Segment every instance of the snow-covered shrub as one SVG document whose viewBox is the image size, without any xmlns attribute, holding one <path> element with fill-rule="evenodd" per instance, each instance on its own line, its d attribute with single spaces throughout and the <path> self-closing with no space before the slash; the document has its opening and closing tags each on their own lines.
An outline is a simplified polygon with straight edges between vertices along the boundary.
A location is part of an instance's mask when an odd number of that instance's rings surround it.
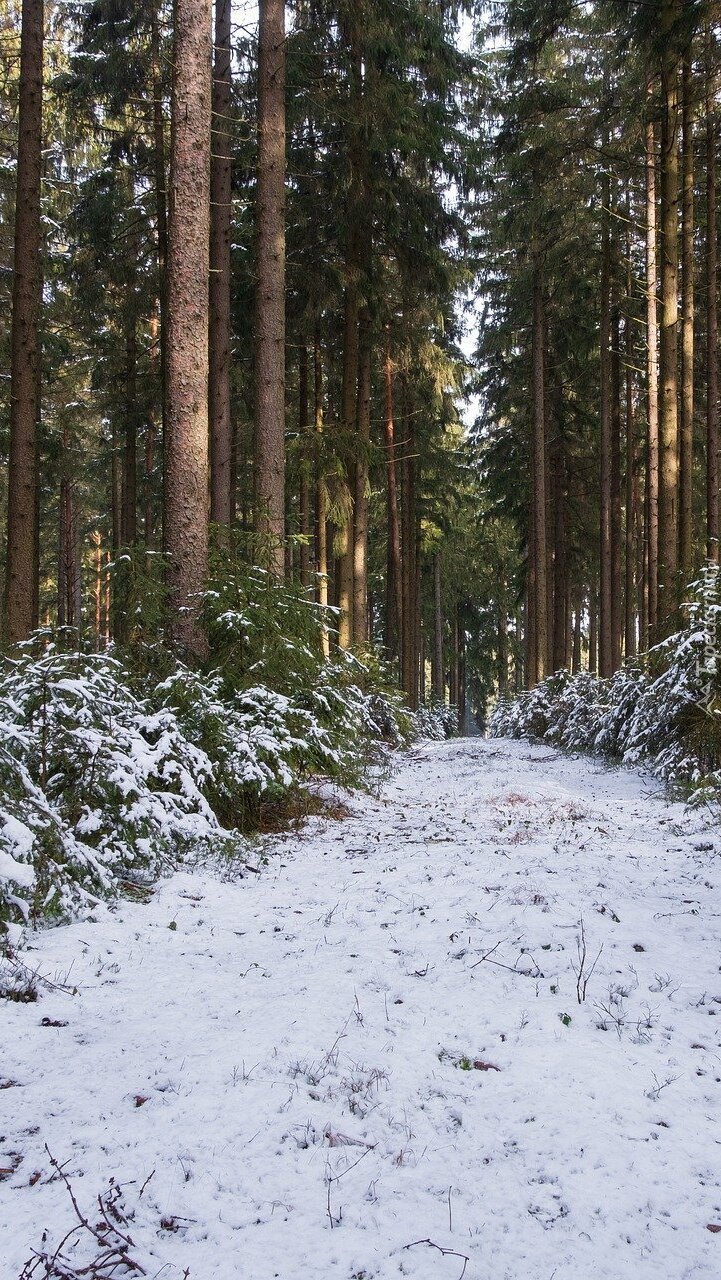
<svg viewBox="0 0 721 1280">
<path fill-rule="evenodd" d="M 592 751 L 628 764 L 649 763 L 656 776 L 687 791 L 692 802 L 721 798 L 721 571 L 713 564 L 705 567 L 698 581 L 690 586 L 690 598 L 684 607 L 686 626 L 655 647 L 644 658 L 622 668 L 607 680 L 583 672 L 573 677 L 560 672 L 510 702 L 498 703 L 490 725 L 492 735 L 539 738 L 566 749 Z"/>
<path fill-rule="evenodd" d="M 31 921 L 43 915 L 65 915 L 112 889 L 119 877 L 155 872 L 163 858 L 177 855 L 200 839 L 224 834 L 204 793 L 215 769 L 208 755 L 185 736 L 173 711 L 150 708 L 129 691 L 120 662 L 108 655 L 60 652 L 50 647 L 44 654 L 4 662 L 0 676 L 0 920 Z"/>
<path fill-rule="evenodd" d="M 458 734 L 458 712 L 457 707 L 438 702 L 432 702 L 419 708 L 414 717 L 416 733 L 419 737 L 439 741 L 443 741 Z"/>
</svg>

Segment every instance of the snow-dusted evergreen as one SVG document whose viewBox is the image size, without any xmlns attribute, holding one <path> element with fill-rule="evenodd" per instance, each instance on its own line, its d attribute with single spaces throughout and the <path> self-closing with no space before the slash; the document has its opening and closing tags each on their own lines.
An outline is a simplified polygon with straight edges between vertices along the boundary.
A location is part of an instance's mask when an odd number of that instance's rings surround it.
<svg viewBox="0 0 721 1280">
<path fill-rule="evenodd" d="M 229 577 L 207 596 L 208 625 L 213 641 L 213 669 L 195 669 L 137 637 L 127 648 L 98 653 L 63 647 L 64 638 L 38 637 L 22 657 L 4 660 L 0 670 L 0 925 L 13 926 L 76 915 L 127 881 L 150 880 L 188 855 L 235 848 L 243 832 L 257 825 L 261 804 L 281 800 L 318 773 L 349 786 L 360 782 L 382 743 L 399 747 L 413 736 L 444 737 L 451 731 L 447 709 L 430 709 L 416 721 L 404 708 L 400 697 L 385 686 L 380 668 L 365 666 L 350 655 L 324 662 L 318 638 L 323 619 L 313 604 L 253 569 L 245 578 Z"/>
<path fill-rule="evenodd" d="M 685 626 L 639 659 L 629 663 L 606 680 L 585 672 L 572 676 L 562 670 L 515 698 L 498 703 L 489 726 L 493 736 L 526 737 L 542 740 L 565 749 L 597 753 L 626 764 L 645 764 L 668 785 L 685 790 L 694 804 L 721 797 L 721 574 L 717 565 L 708 565 L 690 589 Z"/>
</svg>

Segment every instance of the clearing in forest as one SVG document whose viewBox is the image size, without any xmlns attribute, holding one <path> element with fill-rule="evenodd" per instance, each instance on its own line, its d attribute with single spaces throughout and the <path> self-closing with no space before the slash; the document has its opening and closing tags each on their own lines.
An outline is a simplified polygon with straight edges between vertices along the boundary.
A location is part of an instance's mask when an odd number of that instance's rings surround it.
<svg viewBox="0 0 721 1280">
<path fill-rule="evenodd" d="M 646 778 L 515 741 L 460 740 L 423 746 L 405 756 L 378 798 L 355 797 L 345 819 L 317 820 L 258 849 L 259 872 L 239 879 L 197 870 L 175 874 L 144 903 L 125 902 L 84 922 L 35 936 L 23 960 L 56 985 L 39 982 L 37 1002 L 3 1002 L 0 1071 L 0 1231 L 3 1280 L 15 1280 L 34 1250 L 54 1252 L 79 1213 L 88 1220 L 63 1246 L 77 1268 L 100 1254 L 99 1237 L 123 1249 L 101 1217 L 133 1242 L 126 1252 L 150 1276 L 204 1280 L 293 1280 L 297 1277 L 464 1280 L 716 1280 L 721 1273 L 721 926 L 719 838 L 695 825 Z"/>
</svg>

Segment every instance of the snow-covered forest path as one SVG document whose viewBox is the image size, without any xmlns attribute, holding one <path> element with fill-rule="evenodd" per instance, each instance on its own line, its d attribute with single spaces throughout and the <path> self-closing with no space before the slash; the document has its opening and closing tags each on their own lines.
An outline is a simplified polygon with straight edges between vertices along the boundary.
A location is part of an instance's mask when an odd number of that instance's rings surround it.
<svg viewBox="0 0 721 1280">
<path fill-rule="evenodd" d="M 48 989 L 35 1004 L 2 1003 L 0 1075 L 0 1274 L 14 1280 L 34 1246 L 56 1245 L 74 1221 L 68 1190 L 52 1171 L 44 1145 L 62 1166 L 82 1210 L 97 1218 L 95 1198 L 113 1176 L 121 1184 L 134 1250 L 149 1277 L 231 1280 L 413 1277 L 424 1280 L 613 1280 L 675 1280 L 721 1276 L 721 869 L 718 838 L 697 830 L 642 776 L 509 741 L 458 740 L 422 746 L 403 759 L 378 799 L 356 798 L 344 820 L 312 820 L 302 831 L 271 841 L 262 873 L 235 880 L 189 871 L 162 883 L 147 904 L 124 903 L 90 921 L 40 935 L 26 959 L 53 979 L 77 985 L 77 995 Z M 80 1239 L 77 1257 L 93 1257 L 90 1239 Z"/>
</svg>

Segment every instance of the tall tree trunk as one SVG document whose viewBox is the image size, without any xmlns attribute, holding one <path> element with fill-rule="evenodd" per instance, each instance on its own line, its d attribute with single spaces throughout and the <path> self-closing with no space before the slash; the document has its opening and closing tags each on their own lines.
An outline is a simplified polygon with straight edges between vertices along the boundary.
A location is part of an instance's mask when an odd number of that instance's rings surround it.
<svg viewBox="0 0 721 1280">
<path fill-rule="evenodd" d="M 137 342 L 135 300 L 132 295 L 128 301 L 128 313 L 126 319 L 125 352 L 125 391 L 124 414 L 125 421 L 122 480 L 121 542 L 125 548 L 133 547 L 137 540 L 137 439 L 139 422 L 137 388 Z"/>
<path fill-rule="evenodd" d="M 635 575 L 637 502 L 636 460 L 633 403 L 633 332 L 630 312 L 632 280 L 630 252 L 630 240 L 627 240 L 628 263 L 627 268 L 627 313 L 625 319 L 625 431 L 626 449 L 625 464 L 626 468 L 625 483 L 625 536 L 624 649 L 626 660 L 636 654 L 636 620 Z"/>
<path fill-rule="evenodd" d="M 619 669 L 621 663 L 622 610 L 621 547 L 621 370 L 619 308 L 616 298 L 612 318 L 611 382 L 611 610 L 611 663 L 613 672 Z"/>
<path fill-rule="evenodd" d="M 325 610 L 326 612 L 329 601 L 328 522 L 328 499 L 326 481 L 322 464 L 323 406 L 323 379 L 322 356 L 319 326 L 316 326 L 314 337 L 314 430 L 317 444 L 316 493 L 316 541 L 317 600 L 323 612 L 323 618 L 321 626 L 321 639 L 323 654 L 328 659 L 330 652 L 330 642 Z"/>
<path fill-rule="evenodd" d="M 467 714 L 467 687 L 466 638 L 462 607 L 459 602 L 457 609 L 458 681 L 458 729 L 461 734 L 465 733 Z"/>
<path fill-rule="evenodd" d="M 547 551 L 546 518 L 546 456 L 545 371 L 544 367 L 545 325 L 542 265 L 536 259 L 533 272 L 532 380 L 533 388 L 533 545 L 534 589 L 533 593 L 535 633 L 534 669 L 531 674 L 533 683 L 543 680 L 547 674 L 548 630 Z"/>
<path fill-rule="evenodd" d="M 589 671 L 594 674 L 598 674 L 598 594 L 595 573 L 592 577 L 589 589 Z"/>
<path fill-rule="evenodd" d="M 257 251 L 255 380 L 256 384 L 255 444 L 255 524 L 269 568 L 282 579 L 284 570 L 285 504 L 285 0 L 259 0 Z"/>
<path fill-rule="evenodd" d="M 204 656 L 207 647 L 200 623 L 200 596 L 207 579 L 208 551 L 208 294 L 211 106 L 211 18 L 209 0 L 175 0 L 173 53 L 174 67 L 171 156 L 171 186 L 172 198 L 168 267 L 168 404 L 166 468 L 169 623 L 172 636 L 193 653 Z"/>
<path fill-rule="evenodd" d="M 499 565 L 497 579 L 497 675 L 498 693 L 500 698 L 506 698 L 508 691 L 508 614 L 507 587 L 505 575 Z"/>
<path fill-rule="evenodd" d="M 441 570 L 441 558 L 439 552 L 435 552 L 433 559 L 434 626 L 433 697 L 437 702 L 441 703 L 445 702 L 445 683 L 444 660 L 443 631 L 442 579 Z"/>
<path fill-rule="evenodd" d="M 678 82 L 679 58 L 675 34 L 681 11 L 680 0 L 661 0 L 659 7 L 659 25 L 663 48 L 661 66 L 661 155 L 660 162 L 661 196 L 661 289 L 659 454 L 659 550 L 657 612 L 657 629 L 660 636 L 673 627 L 678 601 L 678 370 L 677 343 L 678 317 L 678 284 L 679 106 Z"/>
<path fill-rule="evenodd" d="M 390 659 L 399 657 L 399 648 L 402 629 L 402 589 L 401 542 L 398 503 L 395 440 L 393 390 L 393 370 L 389 345 L 387 341 L 384 362 L 385 407 L 384 422 L 386 461 L 386 494 L 388 539 L 386 585 L 386 646 Z"/>
<path fill-rule="evenodd" d="M 647 321 L 647 428 L 646 457 L 646 524 L 647 632 L 644 637 L 644 647 L 648 647 L 649 633 L 654 635 L 657 621 L 659 468 L 658 305 L 657 230 L 656 195 L 656 146 L 654 123 L 649 121 L 646 127 L 646 299 Z"/>
<path fill-rule="evenodd" d="M 37 473 L 37 424 L 39 413 L 39 324 L 42 286 L 41 231 L 42 119 L 44 11 L 42 0 L 22 0 L 17 171 L 12 304 L 10 406 L 10 430 L 8 488 L 6 604 L 7 638 L 11 644 L 24 640 L 37 624 L 37 516 L 36 495 Z"/>
<path fill-rule="evenodd" d="M 574 676 L 581 671 L 582 639 L 582 595 L 579 589 L 574 589 L 574 596 L 573 620 L 572 643 L 571 672 Z"/>
<path fill-rule="evenodd" d="M 298 402 L 299 414 L 298 428 L 299 432 L 299 466 L 300 472 L 299 495 L 299 531 L 301 536 L 300 551 L 300 580 L 303 588 L 308 589 L 311 583 L 311 553 L 309 451 L 308 445 L 309 421 L 308 348 L 302 342 L 299 354 L 299 398 Z"/>
<path fill-rule="evenodd" d="M 371 396 L 371 340 L 369 315 L 365 311 L 360 317 L 357 405 L 357 432 L 358 454 L 355 466 L 355 490 L 353 540 L 353 630 L 355 643 L 362 645 L 368 643 L 368 494 Z"/>
<path fill-rule="evenodd" d="M 415 425 L 409 386 L 404 378 L 402 385 L 402 418 L 404 442 L 402 460 L 402 613 L 403 617 L 402 640 L 402 686 L 411 709 L 416 710 L 418 703 L 418 644 L 417 621 L 417 561 L 416 456 Z"/>
<path fill-rule="evenodd" d="M 711 33 L 707 31 L 706 102 L 706 192 L 707 203 L 706 236 L 706 315 L 707 321 L 706 368 L 707 388 L 706 413 L 706 536 L 708 557 L 718 563 L 719 557 L 719 424 L 717 234 L 716 154 L 717 134 L 715 115 L 714 83 L 715 66 L 710 55 Z"/>
<path fill-rule="evenodd" d="M 456 605 L 452 610 L 451 633 L 451 650 L 449 676 L 449 687 L 450 705 L 458 710 L 459 702 L 459 639 L 458 606 Z"/>
<path fill-rule="evenodd" d="M 153 549 L 155 535 L 153 492 L 153 483 L 157 438 L 157 430 L 156 407 L 154 403 L 149 408 L 146 425 L 144 468 L 144 539 L 146 548 Z M 150 315 L 150 359 L 151 369 L 155 370 L 159 362 L 159 321 L 157 306 Z"/>
<path fill-rule="evenodd" d="M 167 292 L 168 224 L 165 129 L 158 8 L 160 0 L 151 0 L 151 71 L 153 100 L 152 123 L 157 245 L 160 283 L 158 296 L 160 341 L 161 431 L 160 437 L 161 449 L 164 448 L 165 432 L 165 423 L 167 415 Z M 164 520 L 164 508 L 161 513 Z M 165 546 L 164 535 L 162 541 Z"/>
<path fill-rule="evenodd" d="M 209 308 L 210 312 L 209 355 L 210 519 L 221 526 L 229 526 L 231 522 L 231 476 L 232 430 L 230 381 L 231 315 L 231 226 L 232 204 L 231 118 L 232 102 L 231 54 L 231 0 L 215 0 L 215 51 L 212 96 L 210 250 Z"/>
<path fill-rule="evenodd" d="M 600 528 L 599 551 L 600 587 L 599 652 L 599 675 L 609 677 L 613 671 L 613 627 L 612 606 L 613 488 L 612 465 L 613 439 L 613 406 L 611 367 L 611 286 L 610 179 L 608 172 L 604 172 L 602 188 L 601 237 L 600 360 Z"/>
<path fill-rule="evenodd" d="M 682 239 L 681 260 L 682 274 L 681 367 L 679 481 L 679 566 L 683 587 L 690 582 L 693 569 L 693 431 L 694 405 L 694 158 L 693 95 L 691 49 L 684 55 L 682 81 L 683 106 L 682 121 Z"/>
</svg>

